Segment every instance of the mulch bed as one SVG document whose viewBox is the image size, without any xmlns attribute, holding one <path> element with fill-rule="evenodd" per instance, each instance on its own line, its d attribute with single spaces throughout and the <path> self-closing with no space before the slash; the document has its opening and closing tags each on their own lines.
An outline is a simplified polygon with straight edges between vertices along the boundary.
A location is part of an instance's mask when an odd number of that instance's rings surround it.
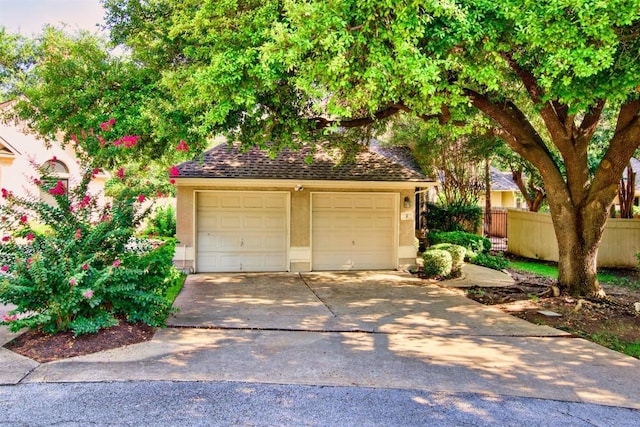
<svg viewBox="0 0 640 427">
<path fill-rule="evenodd" d="M 40 363 L 48 362 L 102 351 L 150 340 L 157 329 L 142 323 L 128 323 L 120 318 L 119 324 L 108 329 L 101 330 L 97 333 L 81 335 L 76 337 L 70 332 L 54 334 L 47 334 L 37 331 L 28 331 L 24 333 L 5 345 L 6 348 Z"/>
</svg>

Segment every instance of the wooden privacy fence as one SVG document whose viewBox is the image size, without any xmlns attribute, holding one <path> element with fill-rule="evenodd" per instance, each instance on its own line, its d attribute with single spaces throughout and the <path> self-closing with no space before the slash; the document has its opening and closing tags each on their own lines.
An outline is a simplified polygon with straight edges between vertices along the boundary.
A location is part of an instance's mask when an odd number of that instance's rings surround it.
<svg viewBox="0 0 640 427">
<path fill-rule="evenodd" d="M 509 210 L 507 223 L 508 245 L 508 252 L 519 256 L 550 261 L 558 261 L 558 246 L 550 215 L 546 214 L 519 210 Z M 610 218 L 607 222 L 598 254 L 598 267 L 636 267 L 638 263 L 636 253 L 640 252 L 640 219 L 626 219 Z"/>
</svg>

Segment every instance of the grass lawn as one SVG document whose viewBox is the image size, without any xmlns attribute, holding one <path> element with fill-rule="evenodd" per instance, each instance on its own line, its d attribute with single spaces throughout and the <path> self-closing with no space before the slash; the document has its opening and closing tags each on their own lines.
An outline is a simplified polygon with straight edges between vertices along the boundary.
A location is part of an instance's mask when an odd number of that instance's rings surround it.
<svg viewBox="0 0 640 427">
<path fill-rule="evenodd" d="M 510 260 L 508 268 L 530 272 L 542 276 L 554 278 L 558 278 L 558 269 L 557 264 L 545 261 L 531 260 Z M 602 283 L 609 283 L 629 287 L 633 289 L 640 289 L 640 282 L 634 279 L 637 274 L 634 270 L 623 269 L 619 270 L 611 270 L 603 269 L 598 274 L 598 280 Z"/>
<path fill-rule="evenodd" d="M 165 297 L 172 305 L 181 290 L 185 282 L 187 275 L 185 274 L 181 274 L 180 278 L 176 280 L 172 286 L 168 288 L 165 294 Z"/>
</svg>

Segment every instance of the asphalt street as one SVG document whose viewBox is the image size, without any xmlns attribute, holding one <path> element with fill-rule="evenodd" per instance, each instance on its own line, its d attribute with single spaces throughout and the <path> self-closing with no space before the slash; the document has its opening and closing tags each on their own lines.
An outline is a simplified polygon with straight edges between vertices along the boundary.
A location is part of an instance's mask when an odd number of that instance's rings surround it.
<svg viewBox="0 0 640 427">
<path fill-rule="evenodd" d="M 81 383 L 39 383 L 0 387 L 0 424 L 10 426 L 180 426 L 420 426 L 598 426 L 635 427 L 640 425 L 640 411 L 594 404 L 464 393 L 435 393 L 413 390 L 348 387 L 332 387 L 226 382 L 151 382 Z"/>
</svg>

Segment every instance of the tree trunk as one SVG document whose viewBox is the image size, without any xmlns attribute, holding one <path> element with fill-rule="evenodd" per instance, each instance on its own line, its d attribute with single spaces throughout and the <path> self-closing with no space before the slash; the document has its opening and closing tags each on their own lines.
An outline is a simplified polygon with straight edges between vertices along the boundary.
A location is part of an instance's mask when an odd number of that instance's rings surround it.
<svg viewBox="0 0 640 427">
<path fill-rule="evenodd" d="M 485 204 L 484 227 L 484 235 L 488 237 L 491 236 L 492 228 L 492 220 L 491 187 L 491 163 L 488 157 L 485 161 L 485 174 L 484 178 L 485 182 Z"/>
<path fill-rule="evenodd" d="M 552 218 L 557 239 L 559 253 L 558 266 L 559 270 L 558 283 L 559 287 L 574 296 L 587 296 L 599 298 L 605 296 L 597 278 L 597 254 L 607 217 L 607 210 L 601 208 L 597 211 L 593 208 L 589 209 L 569 211 L 565 209 L 560 209 L 561 214 L 555 214 L 556 209 L 552 208 Z"/>
<path fill-rule="evenodd" d="M 525 201 L 530 212 L 538 212 L 546 196 L 545 191 L 541 188 L 536 186 L 532 179 L 530 177 L 527 185 L 523 179 L 523 168 L 516 169 L 512 169 L 512 177 Z"/>
<path fill-rule="evenodd" d="M 636 175 L 631 166 L 630 162 L 626 169 L 626 179 L 621 179 L 619 183 L 618 192 L 618 198 L 620 206 L 620 218 L 633 218 L 633 204 L 635 196 L 635 181 Z"/>
</svg>

